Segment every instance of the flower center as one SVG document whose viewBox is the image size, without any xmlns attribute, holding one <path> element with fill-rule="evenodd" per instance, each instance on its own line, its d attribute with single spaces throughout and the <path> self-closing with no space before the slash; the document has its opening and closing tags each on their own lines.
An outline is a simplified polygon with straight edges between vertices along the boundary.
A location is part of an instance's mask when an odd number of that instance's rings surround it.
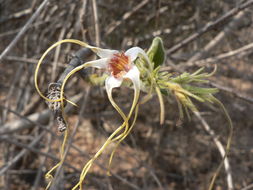
<svg viewBox="0 0 253 190">
<path fill-rule="evenodd" d="M 113 56 L 110 60 L 108 66 L 110 67 L 108 68 L 112 75 L 116 78 L 122 77 L 122 75 L 126 74 L 131 68 L 131 64 L 129 60 L 129 57 L 127 56 L 122 52 L 121 53 L 117 53 L 113 55 Z"/>
</svg>

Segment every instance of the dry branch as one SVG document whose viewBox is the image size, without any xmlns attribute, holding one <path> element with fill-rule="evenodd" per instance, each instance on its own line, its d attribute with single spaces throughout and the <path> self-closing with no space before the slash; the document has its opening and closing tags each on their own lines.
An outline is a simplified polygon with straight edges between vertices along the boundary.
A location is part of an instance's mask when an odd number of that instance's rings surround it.
<svg viewBox="0 0 253 190">
<path fill-rule="evenodd" d="M 0 170 L 0 176 L 2 175 L 10 168 L 16 163 L 26 154 L 27 154 L 28 150 L 29 149 L 30 149 L 38 143 L 40 142 L 45 133 L 44 131 L 43 133 L 42 133 L 37 137 L 28 145 L 27 144 L 27 149 L 24 149 L 16 155 L 13 159 L 8 161 L 7 164 L 4 165 Z M 0 136 L 0 139 L 1 141 L 5 141 L 10 142 L 11 140 L 7 137 L 2 136 L 1 138 Z M 19 142 L 16 142 L 16 144 L 19 144 Z"/>
<path fill-rule="evenodd" d="M 199 112 L 194 112 L 194 114 L 200 121 L 202 125 L 205 130 L 212 138 L 212 139 L 217 147 L 220 153 L 222 158 L 225 156 L 225 150 L 222 144 L 218 138 L 218 137 L 215 133 L 210 127 L 206 121 L 200 114 Z M 232 177 L 232 173 L 230 164 L 229 163 L 228 157 L 227 156 L 224 160 L 224 165 L 227 177 L 227 182 L 228 190 L 233 190 L 234 188 Z"/>
<path fill-rule="evenodd" d="M 146 5 L 149 1 L 150 0 L 144 0 L 142 1 L 131 10 L 130 11 L 125 13 L 122 17 L 123 18 L 119 20 L 111 23 L 111 25 L 110 23 L 107 29 L 106 27 L 106 29 L 105 32 L 106 30 L 105 36 L 109 35 L 110 34 L 119 26 L 123 23 L 123 21 L 127 20 L 129 18 L 140 9 Z"/>
<path fill-rule="evenodd" d="M 43 125 L 48 123 L 49 119 L 52 114 L 53 113 L 49 110 L 45 110 L 39 113 L 30 114 L 32 115 L 25 117 L 26 116 L 17 115 L 22 118 L 22 119 L 7 123 L 0 127 L 0 133 L 1 135 L 13 133 L 18 131 L 26 129 L 31 128 L 37 125 L 38 126 L 42 128 L 46 128 Z M 83 95 L 79 94 L 75 96 L 70 99 L 74 102 L 78 102 L 82 96 Z M 67 105 L 65 110 L 67 114 L 73 107 L 72 105 Z M 18 114 L 16 113 L 15 113 L 16 115 Z M 1 107 L 3 107 L 2 105 Z M 10 109 L 9 111 L 11 111 Z"/>
<path fill-rule="evenodd" d="M 30 18 L 24 26 L 12 41 L 5 49 L 1 54 L 0 57 L 0 64 L 4 58 L 12 49 L 16 44 L 22 37 L 29 28 L 29 27 L 32 23 L 39 15 L 42 10 L 46 5 L 49 1 L 50 0 L 44 0 L 33 15 Z"/>
<path fill-rule="evenodd" d="M 187 66 L 206 66 L 207 64 L 217 62 L 222 60 L 225 59 L 235 56 L 240 56 L 240 54 L 244 54 L 243 55 L 251 53 L 253 50 L 253 43 L 251 43 L 244 46 L 234 50 L 224 53 L 218 55 L 213 57 L 211 57 L 204 59 L 193 62 L 189 62 L 180 64 L 180 66 L 184 67 Z"/>
<path fill-rule="evenodd" d="M 253 4 L 253 0 L 250 0 L 246 2 L 237 6 L 222 16 L 220 17 L 216 20 L 207 24 L 197 32 L 191 35 L 179 43 L 175 45 L 168 50 L 167 49 L 167 54 L 170 55 L 174 53 L 186 45 L 195 40 L 201 36 L 205 33 L 211 30 L 215 27 L 222 22 L 223 22 L 235 15 L 241 11 L 247 8 Z"/>
<path fill-rule="evenodd" d="M 241 22 L 244 17 L 246 14 L 247 8 L 246 10 L 239 12 L 225 28 L 217 35 L 203 48 L 201 48 L 201 51 L 192 56 L 188 61 L 189 62 L 193 62 L 197 60 L 201 59 L 205 57 L 218 45 L 222 42 L 225 38 L 226 37 L 234 31 Z"/>
</svg>

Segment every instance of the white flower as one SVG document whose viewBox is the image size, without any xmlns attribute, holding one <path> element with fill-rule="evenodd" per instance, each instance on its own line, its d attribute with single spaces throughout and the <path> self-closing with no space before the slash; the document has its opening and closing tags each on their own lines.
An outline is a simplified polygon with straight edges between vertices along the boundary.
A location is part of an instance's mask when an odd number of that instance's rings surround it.
<svg viewBox="0 0 253 190">
<path fill-rule="evenodd" d="M 91 67 L 105 69 L 110 72 L 110 76 L 106 79 L 105 84 L 106 90 L 109 98 L 113 106 L 117 109 L 111 96 L 113 88 L 119 87 L 122 83 L 124 79 L 129 79 L 133 82 L 133 86 L 135 91 L 135 95 L 133 104 L 136 104 L 140 89 L 140 73 L 138 69 L 134 64 L 134 62 L 139 55 L 142 55 L 149 64 L 150 65 L 149 59 L 144 50 L 138 47 L 134 47 L 129 49 L 125 52 L 120 52 L 116 50 L 104 49 L 92 46 L 84 42 L 78 40 L 70 39 L 66 39 L 58 42 L 49 47 L 46 51 L 42 56 L 39 61 L 36 68 L 34 77 L 36 90 L 37 90 L 41 97 L 50 102 L 54 102 L 59 101 L 63 102 L 63 92 L 65 84 L 70 76 L 76 72 L 84 68 Z M 39 68 L 47 54 L 54 48 L 63 43 L 74 43 L 90 49 L 98 55 L 100 59 L 88 62 L 82 65 L 77 67 L 70 72 L 65 78 L 64 82 L 63 82 L 61 91 L 62 97 L 57 100 L 51 100 L 44 96 L 40 90 L 38 86 L 38 74 Z M 67 100 L 68 102 L 73 103 L 71 102 Z"/>
<path fill-rule="evenodd" d="M 90 47 L 90 49 L 96 53 L 100 58 L 100 59 L 93 61 L 90 63 L 86 63 L 87 68 L 88 67 L 94 67 L 102 69 L 106 69 L 110 74 L 110 76 L 106 79 L 105 84 L 106 89 L 109 99 L 111 99 L 111 97 L 112 89 L 121 86 L 122 83 L 124 79 L 130 79 L 132 82 L 136 93 L 140 91 L 140 73 L 137 67 L 134 63 L 138 56 L 142 55 L 148 62 L 149 60 L 144 50 L 138 47 L 134 47 L 129 49 L 125 52 L 120 52 L 116 50 L 103 49 L 94 47 Z"/>
<path fill-rule="evenodd" d="M 108 78 L 106 78 L 105 82 L 105 86 L 107 93 L 109 99 L 114 108 L 117 110 L 124 120 L 126 125 L 125 132 L 126 133 L 128 129 L 128 121 L 131 116 L 138 101 L 139 96 L 140 92 L 140 73 L 137 67 L 134 62 L 138 57 L 140 55 L 151 65 L 148 57 L 144 50 L 138 47 L 133 47 L 129 49 L 125 52 L 121 52 L 116 50 L 104 49 L 91 46 L 86 47 L 89 48 L 98 55 L 100 59 L 84 64 L 86 68 L 87 67 L 93 67 L 102 69 L 106 69 L 110 74 Z M 114 101 L 112 97 L 112 88 L 120 87 L 124 79 L 129 79 L 132 81 L 134 90 L 134 97 L 132 105 L 129 113 L 127 117 L 125 115 L 117 105 Z"/>
<path fill-rule="evenodd" d="M 140 73 L 137 67 L 133 62 L 141 55 L 149 65 L 151 65 L 149 59 L 144 50 L 138 47 L 134 47 L 129 49 L 125 52 L 121 52 L 116 50 L 104 49 L 92 46 L 78 40 L 69 39 L 65 39 L 58 42 L 49 47 L 40 59 L 37 65 L 34 78 L 35 82 L 35 86 L 37 90 L 41 97 L 50 102 L 61 102 L 63 117 L 64 115 L 64 96 L 63 96 L 65 84 L 72 75 L 82 69 L 89 67 L 93 67 L 101 69 L 105 69 L 109 74 L 105 81 L 105 87 L 110 101 L 112 105 L 119 113 L 124 120 L 124 122 L 118 129 L 113 132 L 104 144 L 90 161 L 85 165 L 81 174 L 80 179 L 78 183 L 73 189 L 80 187 L 81 190 L 83 180 L 95 159 L 99 157 L 107 146 L 113 141 L 118 141 L 117 145 L 126 137 L 135 123 L 135 118 L 132 124 L 129 129 L 128 122 L 131 116 L 134 111 L 138 114 L 138 107 L 137 105 L 139 97 L 140 91 Z M 63 43 L 74 43 L 90 49 L 99 56 L 99 59 L 87 62 L 75 68 L 69 72 L 62 83 L 61 88 L 60 98 L 56 100 L 51 100 L 44 96 L 40 90 L 38 86 L 38 74 L 39 68 L 43 60 L 48 53 L 54 48 Z M 134 97 L 132 105 L 130 110 L 127 116 L 121 110 L 114 101 L 112 97 L 112 88 L 120 87 L 124 79 L 129 79 L 132 81 L 134 89 Z M 51 175 L 50 173 L 58 167 L 62 163 L 60 162 L 46 174 Z M 62 145 L 62 152 L 64 152 L 65 140 Z M 109 163 L 111 162 L 115 149 L 111 155 Z M 67 138 L 67 131 L 64 136 Z M 66 100 L 71 103 L 73 102 Z M 125 130 L 122 132 L 123 128 Z M 123 132 L 120 134 L 118 133 Z"/>
<path fill-rule="evenodd" d="M 149 65 L 151 65 L 148 57 L 144 50 L 138 47 L 134 47 L 129 49 L 125 52 L 120 52 L 116 50 L 104 49 L 92 46 L 84 42 L 78 40 L 70 39 L 66 39 L 58 42 L 54 44 L 46 50 L 40 59 L 37 65 L 35 72 L 34 81 L 35 79 L 35 85 L 36 89 L 41 97 L 50 102 L 54 102 L 61 101 L 62 107 L 63 109 L 63 99 L 64 101 L 63 93 L 65 85 L 67 81 L 70 77 L 72 75 L 78 71 L 84 68 L 91 67 L 106 69 L 110 74 L 108 78 L 106 79 L 105 84 L 106 90 L 110 101 L 114 107 L 120 114 L 126 122 L 126 117 L 113 100 L 112 95 L 112 89 L 120 86 L 124 79 L 129 79 L 133 82 L 133 86 L 135 91 L 133 103 L 131 109 L 129 113 L 128 118 L 130 117 L 138 101 L 140 89 L 140 73 L 134 62 L 137 58 L 140 55 L 145 58 Z M 38 86 L 38 72 L 43 60 L 50 51 L 62 43 L 72 43 L 77 44 L 90 49 L 98 55 L 100 59 L 92 61 L 87 62 L 77 67 L 70 72 L 65 78 L 62 84 L 61 89 L 61 95 L 60 99 L 56 100 L 51 100 L 44 96 L 40 90 Z M 67 101 L 73 104 L 75 104 L 68 100 Z"/>
<path fill-rule="evenodd" d="M 64 88 L 65 84 L 69 77 L 78 71 L 84 68 L 91 67 L 101 69 L 105 69 L 110 75 L 106 78 L 105 83 L 105 87 L 110 101 L 113 106 L 119 113 L 126 122 L 130 118 L 133 111 L 138 101 L 140 90 L 140 73 L 137 67 L 134 62 L 140 55 L 150 64 L 149 58 L 148 57 L 144 50 L 138 47 L 133 47 L 124 52 L 122 52 L 115 50 L 98 48 L 98 47 L 91 46 L 85 43 L 75 40 L 67 40 L 61 42 L 72 42 L 77 43 L 85 47 L 91 49 L 95 53 L 96 53 L 99 59 L 87 62 L 77 67 L 70 72 L 65 78 L 62 85 L 62 93 Z M 124 79 L 129 79 L 132 81 L 135 93 L 134 94 L 133 104 L 127 117 L 125 115 L 117 105 L 114 101 L 112 97 L 112 88 L 120 87 Z M 62 95 L 61 100 L 64 99 Z"/>
</svg>

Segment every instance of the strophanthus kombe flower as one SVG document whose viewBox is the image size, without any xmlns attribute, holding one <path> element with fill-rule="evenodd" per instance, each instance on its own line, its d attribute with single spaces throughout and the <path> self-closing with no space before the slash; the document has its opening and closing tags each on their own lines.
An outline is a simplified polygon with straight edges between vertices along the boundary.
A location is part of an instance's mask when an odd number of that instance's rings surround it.
<svg viewBox="0 0 253 190">
<path fill-rule="evenodd" d="M 66 82 L 71 75 L 80 70 L 88 67 L 92 67 L 100 69 L 104 69 L 109 75 L 105 81 L 105 86 L 108 97 L 111 103 L 114 107 L 119 113 L 126 122 L 130 117 L 138 101 L 140 90 L 140 73 L 137 67 L 134 62 L 140 55 L 150 65 L 149 59 L 144 50 L 138 47 L 131 48 L 124 52 L 118 51 L 116 50 L 104 49 L 92 46 L 86 44 L 85 48 L 86 47 L 92 50 L 99 58 L 99 59 L 84 63 L 84 64 L 77 67 L 70 72 L 66 77 L 61 87 L 64 88 Z M 134 96 L 133 103 L 127 118 L 124 114 L 114 101 L 112 97 L 112 92 L 113 88 L 120 87 L 122 83 L 126 79 L 132 81 L 134 90 L 135 91 Z"/>
<path fill-rule="evenodd" d="M 111 155 L 109 162 L 109 168 L 116 148 L 123 139 L 128 135 L 134 124 L 137 114 L 135 114 L 135 119 L 129 127 L 129 120 L 131 117 L 133 112 L 138 112 L 138 105 L 137 107 L 140 91 L 140 72 L 135 64 L 135 60 L 140 57 L 150 64 L 149 58 L 143 49 L 136 47 L 131 48 L 124 52 L 115 50 L 105 49 L 100 48 L 92 46 L 78 40 L 67 39 L 58 42 L 51 46 L 42 56 L 38 63 L 35 73 L 35 86 L 39 94 L 46 100 L 50 102 L 61 102 L 62 108 L 62 112 L 64 112 L 64 88 L 68 80 L 72 75 L 80 70 L 85 68 L 92 67 L 100 69 L 104 69 L 108 74 L 108 76 L 105 81 L 105 86 L 108 97 L 112 105 L 118 112 L 124 120 L 123 124 L 114 131 L 103 145 L 97 152 L 93 157 L 84 167 L 82 172 L 80 176 L 80 181 L 73 189 L 79 188 L 81 189 L 83 181 L 88 171 L 94 162 L 101 154 L 108 145 L 113 142 L 116 142 L 116 146 Z M 42 94 L 38 86 L 37 77 L 38 79 L 38 71 L 41 64 L 46 55 L 54 48 L 63 43 L 74 43 L 90 49 L 99 57 L 99 59 L 87 62 L 75 68 L 69 72 L 63 81 L 61 87 L 61 92 L 60 99 L 53 100 L 48 98 Z M 118 106 L 113 99 L 112 94 L 113 88 L 120 87 L 125 79 L 132 81 L 134 90 L 134 96 L 132 105 L 128 114 L 124 114 L 122 110 Z M 62 152 L 64 152 L 64 142 L 62 148 Z M 50 174 L 52 171 L 50 169 Z M 71 101 L 67 101 L 71 103 Z M 51 178 L 53 178 L 51 174 Z M 55 169 L 56 167 L 52 168 Z"/>
<path fill-rule="evenodd" d="M 150 64 L 149 59 L 144 50 L 138 47 L 134 47 L 129 49 L 125 52 L 121 52 L 116 50 L 104 49 L 92 46 L 89 45 L 81 41 L 77 40 L 70 39 L 66 39 L 58 42 L 51 46 L 42 56 L 38 63 L 35 73 L 35 86 L 39 94 L 46 100 L 50 102 L 54 101 L 55 102 L 59 101 L 63 101 L 63 94 L 62 92 L 61 98 L 57 100 L 53 100 L 49 99 L 41 93 L 40 89 L 39 89 L 37 80 L 38 76 L 38 71 L 41 64 L 46 55 L 54 48 L 59 45 L 63 43 L 69 43 L 67 42 L 78 44 L 85 47 L 90 49 L 98 55 L 99 59 L 84 63 L 84 64 L 77 67 L 70 72 L 65 78 L 61 87 L 63 91 L 65 84 L 71 75 L 80 70 L 84 68 L 90 67 L 94 67 L 100 69 L 105 69 L 109 74 L 108 78 L 105 81 L 105 85 L 108 96 L 114 107 L 115 105 L 111 95 L 112 93 L 112 89 L 120 86 L 124 79 L 129 79 L 132 81 L 135 92 L 134 102 L 132 103 L 136 104 L 140 89 L 140 73 L 137 67 L 134 62 L 140 55 Z"/>
<path fill-rule="evenodd" d="M 109 99 L 112 103 L 114 106 L 114 102 L 111 95 L 112 93 L 112 89 L 121 86 L 122 83 L 124 79 L 128 79 L 132 81 L 135 92 L 133 105 L 137 104 L 137 99 L 139 95 L 140 87 L 140 73 L 137 67 L 134 63 L 134 62 L 140 54 L 148 61 L 148 56 L 147 58 L 146 54 L 141 48 L 137 47 L 132 47 L 134 48 L 131 48 L 125 52 L 120 52 L 116 50 L 103 49 L 99 48 L 92 48 L 92 49 L 100 58 L 100 59 L 84 64 L 84 66 L 91 67 L 93 67 L 101 69 L 105 69 L 109 74 L 105 81 L 105 86 Z"/>
</svg>

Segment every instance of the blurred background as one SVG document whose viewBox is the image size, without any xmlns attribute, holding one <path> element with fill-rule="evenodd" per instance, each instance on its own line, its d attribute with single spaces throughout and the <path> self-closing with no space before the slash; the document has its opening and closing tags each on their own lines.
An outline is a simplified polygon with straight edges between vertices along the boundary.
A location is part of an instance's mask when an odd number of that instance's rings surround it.
<svg viewBox="0 0 253 190">
<path fill-rule="evenodd" d="M 205 71 L 210 72 L 217 63 L 217 72 L 205 87 L 217 87 L 221 91 L 215 96 L 225 104 L 234 124 L 234 135 L 229 156 L 229 170 L 223 168 L 215 184 L 214 190 L 229 189 L 236 189 L 240 190 L 253 189 L 253 106 L 253 65 L 252 61 L 253 55 L 253 1 L 229 0 L 130 0 L 126 1 L 108 0 L 0 0 L 0 151 L 0 190 L 34 190 L 45 189 L 47 182 L 43 175 L 59 161 L 59 151 L 64 135 L 58 131 L 54 116 L 35 89 L 33 80 L 36 63 L 46 49 L 55 42 L 67 38 L 78 39 L 101 47 L 123 50 L 136 45 L 148 50 L 154 36 L 159 36 L 163 39 L 167 56 L 164 69 L 177 75 L 184 71 L 193 72 L 205 65 Z M 111 168 L 112 176 L 106 176 L 109 154 L 113 146 L 108 149 L 96 162 L 89 172 L 85 181 L 84 189 L 132 190 L 184 190 L 189 189 L 200 190 L 207 189 L 213 174 L 221 161 L 221 149 L 217 149 L 217 141 L 225 145 L 228 133 L 227 123 L 221 111 L 216 106 L 210 107 L 196 102 L 200 111 L 200 118 L 192 114 L 191 120 L 180 120 L 176 99 L 170 98 L 165 100 L 166 118 L 164 126 L 159 125 L 159 101 L 155 95 L 151 101 L 141 106 L 136 125 L 130 135 L 117 150 Z M 122 120 L 110 104 L 103 87 L 94 87 L 77 75 L 68 82 L 65 94 L 71 100 L 77 102 L 78 108 L 69 106 L 67 115 L 70 131 L 67 156 L 63 168 L 57 172 L 57 178 L 51 189 L 71 189 L 78 181 L 82 168 L 89 159 L 99 148 L 110 134 L 121 124 Z M 49 83 L 57 80 L 79 47 L 72 44 L 64 44 L 49 53 L 41 67 L 39 75 L 39 86 L 45 94 Z M 127 111 L 131 105 L 133 90 L 123 87 L 114 91 L 114 96 L 118 104 Z M 94 59 L 94 56 L 88 56 L 87 60 Z"/>
</svg>

